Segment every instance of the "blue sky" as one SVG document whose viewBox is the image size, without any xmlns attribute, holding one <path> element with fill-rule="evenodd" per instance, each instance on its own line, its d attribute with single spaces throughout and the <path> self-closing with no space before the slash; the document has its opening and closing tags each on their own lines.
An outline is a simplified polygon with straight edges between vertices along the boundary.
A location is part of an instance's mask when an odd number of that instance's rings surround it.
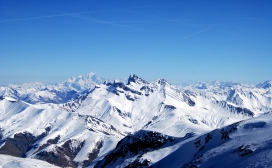
<svg viewBox="0 0 272 168">
<path fill-rule="evenodd" d="M 0 83 L 4 84 L 13 83 L 37 82 L 50 83 L 59 82 L 71 76 L 84 75 L 92 71 L 102 77 L 110 79 L 127 77 L 131 74 L 136 74 L 150 82 L 162 77 L 171 83 L 193 83 L 199 81 L 204 81 L 208 82 L 216 80 L 256 84 L 272 78 L 272 0 L 224 0 L 220 1 L 208 0 L 191 0 L 161 1 L 149 0 L 125 1 L 115 0 L 101 1 L 83 0 L 79 1 L 61 0 L 28 0 L 20 1 L 0 0 Z"/>
</svg>

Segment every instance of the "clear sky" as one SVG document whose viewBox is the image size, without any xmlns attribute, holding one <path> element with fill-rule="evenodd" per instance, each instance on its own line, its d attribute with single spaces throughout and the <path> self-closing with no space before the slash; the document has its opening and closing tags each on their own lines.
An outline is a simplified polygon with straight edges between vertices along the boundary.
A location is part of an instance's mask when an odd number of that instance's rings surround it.
<svg viewBox="0 0 272 168">
<path fill-rule="evenodd" d="M 150 82 L 162 77 L 171 83 L 191 83 L 202 81 L 208 82 L 216 80 L 256 84 L 272 79 L 272 0 L 174 0 L 170 1 L 152 0 L 100 0 L 20 0 L 0 0 L 0 83 L 4 84 L 13 83 L 36 82 L 50 83 L 59 82 L 71 76 L 85 75 L 90 72 L 95 72 L 99 76 L 110 79 L 127 77 L 131 74 L 135 74 Z"/>
</svg>

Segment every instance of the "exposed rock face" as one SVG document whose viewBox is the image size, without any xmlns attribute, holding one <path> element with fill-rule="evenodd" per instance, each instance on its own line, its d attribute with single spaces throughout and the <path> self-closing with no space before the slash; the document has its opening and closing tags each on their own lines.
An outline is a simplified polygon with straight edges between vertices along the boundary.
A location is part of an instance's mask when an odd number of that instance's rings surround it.
<svg viewBox="0 0 272 168">
<path fill-rule="evenodd" d="M 148 84 L 148 82 L 147 82 L 136 75 L 134 74 L 135 75 L 130 75 L 128 81 L 127 85 L 128 83 L 128 85 L 132 83 L 143 84 Z"/>
<path fill-rule="evenodd" d="M 190 106 L 195 106 L 196 103 L 186 94 L 184 93 L 181 95 L 183 96 L 183 100 L 186 102 L 188 102 L 186 103 Z"/>
<path fill-rule="evenodd" d="M 147 166 L 150 161 L 146 160 L 141 161 L 141 156 L 145 153 L 161 148 L 163 145 L 174 143 L 175 139 L 174 137 L 170 137 L 163 134 L 157 132 L 149 131 L 142 130 L 133 135 L 130 135 L 119 141 L 114 151 L 113 151 L 108 155 L 100 162 L 94 167 L 109 167 L 113 166 L 114 162 L 120 159 L 124 158 L 128 156 L 137 156 L 137 159 L 132 162 L 131 164 L 127 165 L 127 167 L 132 167 Z"/>
<path fill-rule="evenodd" d="M 243 157 L 251 154 L 252 152 L 253 154 L 253 150 L 249 148 L 251 146 L 247 145 L 243 145 L 241 146 L 240 146 L 232 152 L 233 154 L 237 153 L 239 157 L 240 156 Z"/>
<path fill-rule="evenodd" d="M 28 151 L 30 146 L 32 146 L 35 142 L 35 137 L 31 134 L 27 132 L 23 133 L 19 133 L 14 135 L 14 138 L 7 138 L 4 145 L 0 148 L 0 154 L 5 154 L 20 157 L 25 157 L 26 152 Z"/>
<path fill-rule="evenodd" d="M 2 131 L 3 133 L 3 130 L 0 126 L 0 144 L 1 146 L 1 141 L 3 136 L 3 135 Z"/>
<path fill-rule="evenodd" d="M 25 154 L 32 148 L 36 148 L 36 146 L 34 146 L 35 142 L 36 142 L 43 138 L 47 135 L 50 130 L 50 127 L 46 127 L 48 128 L 45 128 L 45 132 L 41 134 L 36 137 L 32 134 L 28 132 L 19 133 L 15 134 L 13 138 L 9 138 L 5 139 L 4 144 L 0 149 L 0 154 L 6 154 L 19 157 L 25 157 Z M 0 127 L 0 141 L 2 137 L 1 129 Z"/>
<path fill-rule="evenodd" d="M 8 138 L 4 141 L 4 145 L 0 149 L 0 154 L 4 154 L 19 157 L 26 157 L 26 153 L 31 150 L 36 150 L 34 153 L 34 157 L 37 159 L 43 160 L 47 162 L 58 166 L 65 167 L 76 167 L 80 164 L 83 167 L 87 167 L 93 160 L 97 158 L 99 152 L 103 145 L 103 141 L 98 141 L 92 151 L 88 155 L 88 159 L 81 163 L 73 161 L 79 151 L 83 148 L 85 141 L 80 142 L 80 141 L 73 139 L 66 141 L 63 145 L 59 146 L 55 145 L 59 142 L 60 136 L 55 137 L 54 139 L 50 139 L 44 144 L 38 147 L 35 143 L 46 136 L 47 132 L 46 132 L 36 137 L 30 133 L 26 132 L 23 133 L 18 133 L 14 135 L 14 138 Z M 48 146 L 53 145 L 55 146 L 52 146 L 53 150 L 44 150 Z M 1 138 L 1 128 L 0 131 L 0 140 Z"/>
<path fill-rule="evenodd" d="M 54 151 L 42 151 L 36 154 L 36 158 L 42 160 L 44 160 L 52 164 L 59 165 L 57 166 L 72 167 L 77 167 L 77 163 L 73 161 L 73 160 L 79 151 L 80 151 L 84 144 L 84 142 L 73 142 L 78 140 L 68 140 L 60 147 L 56 146 L 54 149 Z M 79 145 L 75 146 L 73 145 L 73 143 L 77 143 Z"/>
<path fill-rule="evenodd" d="M 226 101 L 216 101 L 215 103 L 219 106 L 224 108 L 233 113 L 240 114 L 253 117 L 254 115 L 254 113 L 248 109 L 246 108 L 236 107 L 227 103 Z"/>
<path fill-rule="evenodd" d="M 267 80 L 269 81 L 266 81 L 263 83 L 257 85 L 257 87 L 267 89 L 272 87 L 272 80 Z"/>
<path fill-rule="evenodd" d="M 88 155 L 88 160 L 85 160 L 83 163 L 83 167 L 86 167 L 91 164 L 92 161 L 97 158 L 98 155 L 100 150 L 101 149 L 103 145 L 103 141 L 98 141 L 95 146 L 95 147 Z"/>
<path fill-rule="evenodd" d="M 57 136 L 57 137 L 53 139 L 49 139 L 46 144 L 41 145 L 37 151 L 34 153 L 37 153 L 47 147 L 52 144 L 57 144 L 58 140 L 59 142 L 60 136 Z"/>
<path fill-rule="evenodd" d="M 92 92 L 92 91 L 93 90 L 89 91 L 81 95 L 79 95 L 72 100 L 63 104 L 58 105 L 59 108 L 63 110 L 65 110 L 69 112 L 73 112 L 77 110 L 85 99 L 87 98 L 88 94 Z"/>
<path fill-rule="evenodd" d="M 237 122 L 221 129 L 215 130 L 207 134 L 203 135 L 199 137 L 193 141 L 193 145 L 194 145 L 196 149 L 193 156 L 190 160 L 190 161 L 185 163 L 180 167 L 185 168 L 196 168 L 203 163 L 205 156 L 205 152 L 209 151 L 210 146 L 208 145 L 215 144 L 222 144 L 228 142 L 230 139 L 230 134 L 235 133 L 233 132 L 237 131 L 240 122 Z M 249 150 L 247 145 L 246 147 L 239 147 L 238 149 L 233 151 L 233 153 L 237 153 L 240 156 L 244 156 L 250 154 L 250 148 Z"/>
</svg>

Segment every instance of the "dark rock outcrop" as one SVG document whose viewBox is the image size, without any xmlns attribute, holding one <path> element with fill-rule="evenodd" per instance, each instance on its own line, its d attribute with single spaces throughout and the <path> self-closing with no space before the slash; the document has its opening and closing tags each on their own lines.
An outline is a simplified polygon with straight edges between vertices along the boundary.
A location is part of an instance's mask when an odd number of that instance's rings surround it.
<svg viewBox="0 0 272 168">
<path fill-rule="evenodd" d="M 240 114 L 253 117 L 254 115 L 254 113 L 253 112 L 246 108 L 236 107 L 227 103 L 226 101 L 216 101 L 215 104 L 217 104 L 219 106 L 224 108 L 233 113 Z"/>
<path fill-rule="evenodd" d="M 78 163 L 74 162 L 73 160 L 79 151 L 80 151 L 84 144 L 84 140 L 83 142 L 79 142 L 76 140 L 68 140 L 61 146 L 55 146 L 55 150 L 53 151 L 42 151 L 36 154 L 36 158 L 42 160 L 43 160 L 55 165 L 65 167 L 73 167 L 73 168 L 77 167 Z M 72 145 L 73 141 L 77 141 L 78 145 L 76 146 Z"/>
<path fill-rule="evenodd" d="M 111 166 L 116 160 L 124 158 L 128 156 L 138 156 L 137 159 L 132 162 L 128 167 L 137 167 L 145 165 L 148 166 L 148 160 L 143 162 L 139 162 L 140 157 L 145 153 L 158 149 L 167 144 L 175 143 L 175 139 L 174 137 L 170 137 L 160 133 L 151 131 L 142 130 L 136 133 L 137 134 L 127 136 L 120 141 L 118 143 L 115 149 L 102 160 L 95 165 L 96 168 L 101 167 Z"/>
<path fill-rule="evenodd" d="M 148 82 L 146 81 L 134 74 L 135 75 L 130 75 L 128 81 L 127 85 L 128 83 L 128 85 L 132 83 L 132 82 L 138 84 L 148 84 Z"/>
<path fill-rule="evenodd" d="M 103 141 L 98 141 L 95 146 L 95 147 L 88 155 L 88 160 L 85 160 L 83 163 L 83 167 L 86 167 L 91 164 L 92 161 L 97 158 L 98 155 L 100 150 L 103 146 Z"/>
<path fill-rule="evenodd" d="M 35 137 L 31 134 L 27 132 L 23 132 L 25 133 L 18 133 L 14 135 L 14 138 L 7 138 L 4 145 L 0 148 L 0 154 L 5 154 L 14 156 L 19 157 L 25 157 L 26 152 L 28 151 L 31 146 L 35 143 Z"/>
</svg>

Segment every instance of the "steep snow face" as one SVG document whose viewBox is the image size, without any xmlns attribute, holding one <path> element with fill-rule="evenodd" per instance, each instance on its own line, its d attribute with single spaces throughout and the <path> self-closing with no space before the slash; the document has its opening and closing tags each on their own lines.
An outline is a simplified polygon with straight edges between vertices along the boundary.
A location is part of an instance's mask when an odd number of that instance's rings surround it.
<svg viewBox="0 0 272 168">
<path fill-rule="evenodd" d="M 125 167 L 129 166 L 136 167 L 179 167 L 185 168 L 196 167 L 246 167 L 271 167 L 272 163 L 271 157 L 272 153 L 271 149 L 272 145 L 271 141 L 272 137 L 271 129 L 272 121 L 272 113 L 268 114 L 240 122 L 235 123 L 231 125 L 214 130 L 201 136 L 197 136 L 193 133 L 189 133 L 182 138 L 168 136 L 163 134 L 151 131 L 140 131 L 121 140 L 113 151 L 108 154 L 103 160 L 97 163 L 96 167 Z"/>
<path fill-rule="evenodd" d="M 135 75 L 131 75 L 127 84 L 118 82 L 96 85 L 94 89 L 79 99 L 77 99 L 61 105 L 59 108 L 85 115 L 92 115 L 112 125 L 123 132 L 128 133 L 132 133 L 142 129 L 160 132 L 168 135 L 181 137 L 192 131 L 198 135 L 202 134 L 213 129 L 222 127 L 238 121 L 250 118 L 256 115 L 254 111 L 249 110 L 247 105 L 243 108 L 242 103 L 245 94 L 241 87 L 239 91 L 232 91 L 221 93 L 213 93 L 195 92 L 187 90 L 182 91 L 173 86 L 163 79 L 159 79 L 153 82 L 149 83 Z"/>
<path fill-rule="evenodd" d="M 114 148 L 118 141 L 126 135 L 124 132 L 118 130 L 113 126 L 95 117 L 87 115 L 80 115 L 77 113 L 71 113 L 64 111 L 56 110 L 49 108 L 41 109 L 21 101 L 16 101 L 5 98 L 0 101 L 0 154 L 6 154 L 19 157 L 35 158 L 47 161 L 56 165 L 62 166 L 75 167 L 79 164 L 85 166 L 100 159 L 108 152 Z M 52 156 L 57 156 L 57 158 Z"/>
<path fill-rule="evenodd" d="M 272 145 L 271 146 L 272 132 L 271 134 L 272 117 L 271 112 L 270 114 L 264 115 L 241 122 L 216 130 L 187 142 L 181 142 L 175 146 L 155 151 L 142 156 L 144 160 L 149 158 L 153 161 L 149 164 L 155 163 L 151 166 L 158 167 L 189 167 L 193 166 L 202 167 L 271 167 L 272 163 L 271 155 L 272 153 L 271 149 Z M 170 151 L 168 156 L 163 155 L 165 151 Z"/>
<path fill-rule="evenodd" d="M 183 139 L 183 140 L 192 136 L 194 134 L 188 134 L 187 137 L 183 138 L 176 138 L 167 136 L 157 132 L 141 130 L 133 135 L 131 135 L 127 136 L 120 141 L 118 143 L 115 149 L 111 152 L 101 161 L 96 164 L 95 167 L 137 167 L 148 166 L 150 161 L 150 159 L 143 160 L 141 157 L 144 153 L 150 152 L 163 148 L 170 146 L 174 144 Z"/>
<path fill-rule="evenodd" d="M 152 129 L 152 128 L 161 130 L 158 126 L 157 122 L 164 121 L 168 126 L 166 119 L 173 118 L 177 122 L 184 113 L 173 112 L 178 107 L 187 107 L 189 108 L 195 105 L 188 95 L 179 91 L 173 87 L 164 80 L 158 80 L 150 84 L 135 76 L 132 77 L 138 80 L 129 80 L 128 84 L 126 85 L 122 83 L 110 83 L 97 86 L 87 97 L 76 111 L 74 111 L 80 114 L 92 115 L 100 119 L 113 125 L 120 130 L 123 130 L 128 133 L 136 131 L 140 129 Z M 184 134 L 184 132 L 177 130 L 179 126 L 170 124 L 170 129 L 172 129 L 172 135 L 177 133 Z M 163 125 L 159 127 L 163 127 L 168 128 Z M 167 133 L 171 134 L 171 131 Z M 189 124 L 192 123 L 188 121 Z"/>
</svg>

